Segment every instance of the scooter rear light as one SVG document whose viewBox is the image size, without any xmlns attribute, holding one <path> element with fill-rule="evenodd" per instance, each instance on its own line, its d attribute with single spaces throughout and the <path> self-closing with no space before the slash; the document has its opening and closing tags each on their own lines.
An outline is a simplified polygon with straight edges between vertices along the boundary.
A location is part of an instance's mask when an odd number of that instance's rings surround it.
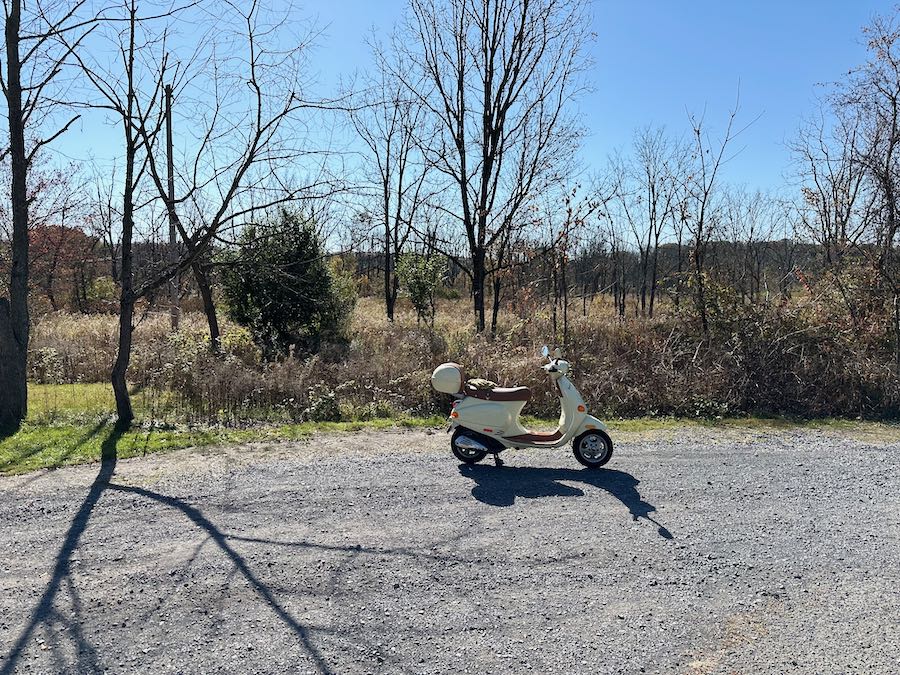
<svg viewBox="0 0 900 675">
<path fill-rule="evenodd" d="M 450 415 L 451 418 L 457 418 L 459 417 L 459 413 L 455 411 L 452 411 Z"/>
<path fill-rule="evenodd" d="M 580 405 L 577 407 L 577 411 L 580 412 L 586 412 L 586 408 L 584 405 Z"/>
</svg>

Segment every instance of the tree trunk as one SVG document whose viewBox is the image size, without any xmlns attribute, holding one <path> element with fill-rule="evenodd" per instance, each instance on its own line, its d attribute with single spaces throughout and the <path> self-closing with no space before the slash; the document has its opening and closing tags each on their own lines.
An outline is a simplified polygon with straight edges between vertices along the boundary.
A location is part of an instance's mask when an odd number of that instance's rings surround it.
<svg viewBox="0 0 900 675">
<path fill-rule="evenodd" d="M 551 276 L 552 282 L 552 331 L 554 340 L 556 340 L 558 333 L 558 318 L 557 314 L 559 303 L 559 291 L 558 268 L 558 264 L 556 252 L 554 250 Z"/>
<path fill-rule="evenodd" d="M 386 313 L 387 317 L 390 322 L 394 322 L 394 311 L 395 303 L 392 294 L 392 263 L 393 263 L 391 251 L 391 232 L 389 222 L 387 215 L 388 210 L 387 199 L 385 199 L 385 216 L 384 239 L 384 293 Z"/>
<path fill-rule="evenodd" d="M 399 280 L 395 274 L 393 274 L 391 280 L 391 287 L 386 297 L 386 307 L 389 320 L 393 322 L 395 312 L 396 302 L 399 291 Z"/>
<path fill-rule="evenodd" d="M 116 359 L 112 370 L 111 381 L 114 392 L 117 414 L 117 428 L 127 428 L 134 418 L 133 411 L 127 386 L 126 375 L 129 364 L 132 344 L 134 301 L 132 295 L 130 273 L 128 277 L 128 281 L 126 285 L 126 276 L 123 272 L 123 287 L 120 301 L 118 349 Z"/>
<path fill-rule="evenodd" d="M 46 294 L 47 298 L 51 305 L 51 308 L 54 312 L 58 310 L 58 306 L 56 298 L 53 289 L 53 282 L 51 277 L 46 286 Z"/>
<path fill-rule="evenodd" d="M 702 255 L 699 251 L 699 243 L 697 248 L 695 248 L 694 255 L 696 290 L 696 308 L 701 320 L 701 324 L 704 337 L 708 337 L 709 334 L 704 283 L 702 268 Z"/>
<path fill-rule="evenodd" d="M 120 274 L 117 262 L 118 262 L 118 254 L 116 249 L 112 243 L 112 234 L 110 234 L 110 245 L 109 243 L 111 266 L 111 277 L 114 283 L 118 283 L 120 280 Z"/>
<path fill-rule="evenodd" d="M 565 253 L 561 257 L 561 297 L 563 316 L 563 349 L 568 350 L 568 292 L 569 288 L 567 274 L 567 263 Z"/>
<path fill-rule="evenodd" d="M 73 274 L 72 282 L 73 286 L 72 299 L 73 304 L 79 313 L 84 313 L 85 308 L 85 304 L 84 300 L 86 279 L 85 278 L 83 263 L 80 263 L 77 269 Z"/>
<path fill-rule="evenodd" d="M 133 329 L 133 319 L 135 300 L 133 289 L 133 253 L 132 249 L 133 223 L 133 182 L 134 152 L 133 147 L 129 142 L 127 154 L 126 175 L 126 187 L 123 200 L 123 227 L 121 251 L 121 284 L 119 318 L 119 333 L 117 353 L 111 376 L 111 381 L 114 392 L 118 420 L 117 428 L 127 428 L 134 418 L 133 411 L 127 386 L 126 376 L 131 354 Z"/>
<path fill-rule="evenodd" d="M 20 357 L 10 318 L 9 303 L 6 298 L 0 298 L 0 384 L 0 438 L 3 434 L 16 430 L 26 414 L 27 393 L 24 385 L 26 381 L 23 361 Z"/>
<path fill-rule="evenodd" d="M 648 263 L 648 255 L 642 251 L 641 254 L 641 281 L 639 299 L 640 297 L 640 316 L 646 316 L 647 300 L 647 285 Z"/>
<path fill-rule="evenodd" d="M 485 308 L 484 295 L 486 275 L 485 264 L 485 251 L 482 249 L 476 249 L 473 256 L 472 292 L 476 322 L 476 331 L 480 333 L 484 332 L 486 323 L 485 320 Z"/>
<path fill-rule="evenodd" d="M 491 336 L 494 337 L 496 336 L 502 289 L 502 283 L 501 279 L 497 273 L 495 273 L 492 285 L 493 285 L 493 295 L 491 321 Z"/>
<path fill-rule="evenodd" d="M 53 311 L 58 311 L 58 306 L 54 291 L 54 284 L 57 267 L 58 267 L 59 250 L 64 244 L 60 242 L 54 252 L 48 268 L 45 283 L 45 293 Z"/>
<path fill-rule="evenodd" d="M 21 0 L 12 0 L 9 7 L 5 28 L 7 67 L 6 82 L 6 95 L 8 110 L 11 179 L 12 241 L 9 299 L 0 299 L 0 389 L 0 400 L 4 404 L 0 408 L 0 425 L 15 428 L 27 415 L 27 352 L 29 339 L 28 288 L 28 206 L 26 183 L 28 165 L 25 147 L 19 44 L 21 13 Z"/>
<path fill-rule="evenodd" d="M 195 260 L 192 264 L 192 270 L 202 298 L 204 310 L 208 325 L 210 340 L 210 347 L 214 353 L 220 353 L 221 349 L 220 330 L 217 318 L 209 277 L 199 261 Z"/>
<path fill-rule="evenodd" d="M 167 172 L 167 207 L 169 223 L 169 246 L 167 251 L 170 264 L 177 263 L 178 255 L 176 233 L 176 215 L 174 211 L 174 168 L 173 145 L 172 110 L 172 87 L 170 83 L 164 86 L 165 96 L 166 138 Z M 168 291 L 170 306 L 170 322 L 171 330 L 176 333 L 179 329 L 181 311 L 180 302 L 180 283 L 179 276 L 175 275 L 169 280 Z M 199 286 L 202 275 L 197 276 L 197 267 L 195 273 Z M 204 296 L 204 305 L 206 309 L 206 300 Z M 201 295 L 203 290 L 201 286 Z"/>
<path fill-rule="evenodd" d="M 680 301 L 682 285 L 683 260 L 682 241 L 680 234 L 677 241 L 677 271 L 675 287 L 674 304 L 676 308 L 680 308 Z"/>
<path fill-rule="evenodd" d="M 133 127 L 135 94 L 133 77 L 134 63 L 136 12 L 134 0 L 132 0 L 130 10 L 128 63 L 126 72 L 128 80 L 127 109 L 123 119 L 125 142 L 125 177 L 123 197 L 121 253 L 121 280 L 118 351 L 111 375 L 111 381 L 114 392 L 118 419 L 116 427 L 125 430 L 134 418 L 126 377 L 131 355 L 135 298 L 133 287 L 133 252 L 132 247 L 134 220 L 135 167 L 137 151 L 137 141 Z"/>
<path fill-rule="evenodd" d="M 582 316 L 587 318 L 587 308 L 588 286 L 588 282 L 586 277 L 582 284 Z"/>
<path fill-rule="evenodd" d="M 658 266 L 659 246 L 658 241 L 654 244 L 654 249 L 651 268 L 651 279 L 650 290 L 649 309 L 648 316 L 652 319 L 653 317 L 658 285 Z"/>
</svg>

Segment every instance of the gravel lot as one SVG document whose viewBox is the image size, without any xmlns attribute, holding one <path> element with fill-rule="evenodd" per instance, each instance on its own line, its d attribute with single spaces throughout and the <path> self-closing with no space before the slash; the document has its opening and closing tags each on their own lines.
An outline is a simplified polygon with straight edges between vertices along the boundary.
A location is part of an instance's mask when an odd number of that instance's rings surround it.
<svg viewBox="0 0 900 675">
<path fill-rule="evenodd" d="M 582 470 L 568 449 L 508 452 L 506 466 L 459 467 L 442 432 L 369 432 L 319 436 L 309 442 L 177 453 L 0 479 L 0 672 L 593 673 L 900 673 L 900 443 L 814 430 L 764 431 L 729 428 L 613 435 L 617 454 L 603 471 Z"/>
</svg>

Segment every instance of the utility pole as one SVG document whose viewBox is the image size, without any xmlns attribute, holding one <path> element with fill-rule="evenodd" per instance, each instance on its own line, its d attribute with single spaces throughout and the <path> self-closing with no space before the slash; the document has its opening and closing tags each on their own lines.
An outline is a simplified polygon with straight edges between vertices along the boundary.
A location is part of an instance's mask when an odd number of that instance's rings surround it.
<svg viewBox="0 0 900 675">
<path fill-rule="evenodd" d="M 167 208 L 169 223 L 169 245 L 168 256 L 170 264 L 176 265 L 179 259 L 176 226 L 174 175 L 172 116 L 172 87 L 169 83 L 165 85 L 166 119 L 167 180 Z M 176 275 L 168 283 L 168 287 L 170 303 L 171 329 L 174 333 L 179 329 L 180 311 L 180 276 Z"/>
</svg>

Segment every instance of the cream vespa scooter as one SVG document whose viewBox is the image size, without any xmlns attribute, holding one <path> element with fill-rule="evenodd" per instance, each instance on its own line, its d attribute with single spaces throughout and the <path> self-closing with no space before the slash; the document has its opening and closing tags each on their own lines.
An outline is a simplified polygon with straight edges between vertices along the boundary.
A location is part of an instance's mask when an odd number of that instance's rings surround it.
<svg viewBox="0 0 900 675">
<path fill-rule="evenodd" d="M 613 447 L 603 422 L 588 414 L 582 397 L 567 376 L 570 364 L 561 358 L 561 351 L 557 348 L 551 358 L 548 348 L 544 346 L 541 354 L 550 361 L 542 367 L 548 374 L 561 399 L 561 411 L 558 428 L 551 433 L 531 432 L 522 426 L 519 416 L 531 393 L 527 387 L 483 389 L 465 381 L 461 365 L 453 363 L 442 364 L 435 369 L 431 378 L 432 386 L 438 391 L 456 396 L 450 415 L 451 447 L 454 455 L 461 461 L 468 464 L 479 462 L 489 453 L 493 453 L 496 465 L 503 465 L 497 453 L 510 448 L 556 448 L 571 442 L 575 458 L 587 468 L 598 468 L 607 463 L 612 455 Z"/>
</svg>

